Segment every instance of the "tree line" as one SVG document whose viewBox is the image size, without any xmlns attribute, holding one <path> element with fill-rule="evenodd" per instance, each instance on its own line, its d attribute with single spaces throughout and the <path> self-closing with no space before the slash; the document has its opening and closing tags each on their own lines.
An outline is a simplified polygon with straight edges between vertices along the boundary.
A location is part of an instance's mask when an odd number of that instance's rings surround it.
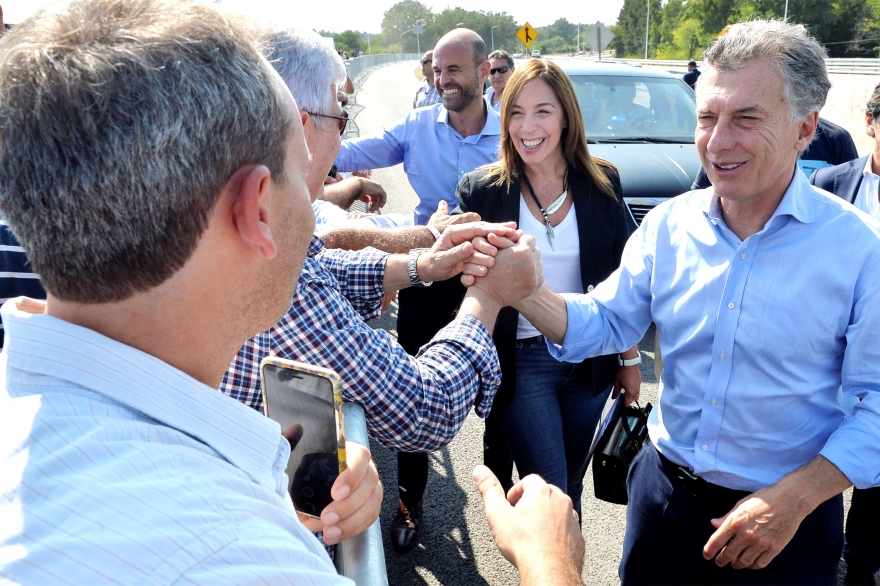
<svg viewBox="0 0 880 586">
<path fill-rule="evenodd" d="M 659 0 L 625 0 L 616 25 L 610 28 L 617 35 L 610 45 L 617 55 L 624 57 L 645 57 L 646 33 L 648 58 L 660 59 L 699 59 L 705 47 L 731 24 L 757 18 L 784 18 L 787 0 L 669 0 L 664 4 Z M 880 0 L 788 0 L 787 20 L 805 25 L 832 57 L 877 57 L 880 46 Z M 650 12 L 650 25 L 646 26 Z"/>
<path fill-rule="evenodd" d="M 647 42 L 648 57 L 658 59 L 699 59 L 706 46 L 730 24 L 756 18 L 783 18 L 787 0 L 625 0 L 616 24 L 609 27 L 616 35 L 609 48 L 619 57 L 644 57 Z M 525 47 L 515 36 L 522 25 L 505 12 L 486 12 L 447 7 L 437 14 L 419 0 L 402 0 L 386 11 L 382 23 L 382 32 L 376 35 L 350 30 L 339 33 L 319 31 L 321 35 L 333 37 L 338 50 L 350 53 L 423 52 L 433 47 L 444 34 L 459 26 L 474 30 L 483 37 L 490 49 L 503 49 L 513 54 L 525 51 Z M 880 50 L 880 0 L 788 0 L 788 21 L 804 24 L 833 57 L 877 57 Z M 563 17 L 550 24 L 536 27 L 539 38 L 528 48 L 547 53 L 566 53 L 591 48 L 583 42 L 583 35 L 593 24 L 572 23 Z"/>
</svg>

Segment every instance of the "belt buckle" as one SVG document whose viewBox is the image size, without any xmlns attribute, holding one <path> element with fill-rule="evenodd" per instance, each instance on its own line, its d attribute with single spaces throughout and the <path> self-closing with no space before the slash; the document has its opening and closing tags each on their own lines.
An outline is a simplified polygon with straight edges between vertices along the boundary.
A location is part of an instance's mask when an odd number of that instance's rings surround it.
<svg viewBox="0 0 880 586">
<path fill-rule="evenodd" d="M 699 490 L 698 490 L 700 478 L 688 469 L 682 466 L 676 466 L 677 470 L 677 476 L 682 482 L 682 484 L 692 496 L 697 497 Z"/>
</svg>

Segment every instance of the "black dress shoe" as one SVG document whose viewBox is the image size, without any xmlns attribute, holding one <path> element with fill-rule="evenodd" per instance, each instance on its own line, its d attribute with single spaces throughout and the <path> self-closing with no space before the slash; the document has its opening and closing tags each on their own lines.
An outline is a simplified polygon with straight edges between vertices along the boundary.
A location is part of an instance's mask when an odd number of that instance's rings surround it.
<svg viewBox="0 0 880 586">
<path fill-rule="evenodd" d="M 397 551 L 402 553 L 408 551 L 417 543 L 419 534 L 420 525 L 423 513 L 423 502 L 419 501 L 416 506 L 414 511 L 409 511 L 402 501 L 399 504 L 399 508 L 390 528 L 390 538 L 393 548 Z"/>
</svg>

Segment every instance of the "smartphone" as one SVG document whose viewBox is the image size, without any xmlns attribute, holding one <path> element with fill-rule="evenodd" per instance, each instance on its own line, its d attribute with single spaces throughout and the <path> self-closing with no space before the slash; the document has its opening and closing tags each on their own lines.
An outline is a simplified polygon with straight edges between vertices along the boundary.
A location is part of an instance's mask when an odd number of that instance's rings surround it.
<svg viewBox="0 0 880 586">
<path fill-rule="evenodd" d="M 266 357 L 260 362 L 261 379 L 266 415 L 280 424 L 282 433 L 291 443 L 291 455 L 287 466 L 288 488 L 296 511 L 318 518 L 325 507 L 332 502 L 330 491 L 335 480 L 346 467 L 345 445 L 341 378 L 332 370 L 275 357 Z"/>
</svg>

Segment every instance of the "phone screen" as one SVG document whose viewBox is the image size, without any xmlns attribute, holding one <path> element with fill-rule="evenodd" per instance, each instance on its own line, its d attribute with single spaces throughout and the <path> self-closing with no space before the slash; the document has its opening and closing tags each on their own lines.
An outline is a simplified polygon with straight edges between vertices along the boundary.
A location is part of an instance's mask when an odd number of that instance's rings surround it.
<svg viewBox="0 0 880 586">
<path fill-rule="evenodd" d="M 266 404 L 268 416 L 279 423 L 283 434 L 291 443 L 292 448 L 287 470 L 289 481 L 288 488 L 296 510 L 316 518 L 332 500 L 330 490 L 339 473 L 339 461 L 336 420 L 334 406 L 332 381 L 322 376 L 266 363 L 262 368 Z"/>
</svg>

